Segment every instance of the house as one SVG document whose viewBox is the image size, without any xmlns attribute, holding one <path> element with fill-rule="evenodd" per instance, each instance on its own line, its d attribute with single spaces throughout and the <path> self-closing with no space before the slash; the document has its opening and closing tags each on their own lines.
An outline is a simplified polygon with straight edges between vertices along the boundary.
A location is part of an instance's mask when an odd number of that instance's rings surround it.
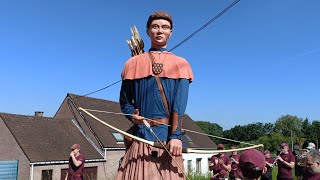
<svg viewBox="0 0 320 180">
<path fill-rule="evenodd" d="M 185 142 L 188 142 L 188 148 L 200 150 L 216 150 L 217 146 L 209 137 L 201 134 L 199 133 L 204 133 L 199 126 L 197 126 L 195 122 L 186 114 L 185 114 L 183 118 L 183 128 L 188 129 L 184 131 L 184 135 L 182 140 Z M 188 153 L 183 153 L 184 164 L 184 168 L 186 172 L 191 172 L 197 174 L 207 175 L 209 172 L 209 166 L 210 160 L 213 154 Z M 200 132 L 198 133 L 193 133 L 195 132 Z"/>
<path fill-rule="evenodd" d="M 73 119 L 77 121 L 79 125 L 83 130 L 92 143 L 92 144 L 105 152 L 106 162 L 105 166 L 107 167 L 106 170 L 108 177 L 115 177 L 118 167 L 114 164 L 119 164 L 119 160 L 124 156 L 125 150 L 123 135 L 98 122 L 86 114 L 79 111 L 79 106 L 85 109 L 89 109 L 101 111 L 102 112 L 91 112 L 96 116 L 103 121 L 124 131 L 128 130 L 130 128 L 131 124 L 123 115 L 119 115 L 111 113 L 106 113 L 105 111 L 120 113 L 119 103 L 106 100 L 75 95 L 73 94 L 68 94 L 64 100 L 55 115 L 54 118 L 58 119 L 62 118 L 67 119 Z"/>
<path fill-rule="evenodd" d="M 4 113 L 0 113 L 0 170 L 0 179 L 28 179 L 33 180 L 48 179 L 63 179 L 66 173 L 68 167 L 69 151 L 70 146 L 75 143 L 81 144 L 81 151 L 86 155 L 85 172 L 85 179 L 114 179 L 118 169 L 119 161 L 125 152 L 125 148 L 123 135 L 101 123 L 79 110 L 80 107 L 89 111 L 104 122 L 124 131 L 130 128 L 132 124 L 124 116 L 121 112 L 119 103 L 102 99 L 81 96 L 73 94 L 67 94 L 61 105 L 57 111 L 54 117 L 43 117 L 43 113 L 37 111 L 35 116 L 30 116 Z M 184 132 L 183 141 L 187 144 L 188 148 L 197 149 L 216 149 L 216 144 L 208 137 L 192 132 L 203 132 L 192 120 L 187 114 L 183 118 L 183 124 Z M 183 153 L 184 165 L 186 172 L 194 172 L 200 174 L 208 174 L 208 160 L 213 154 L 189 154 Z"/>
<path fill-rule="evenodd" d="M 103 155 L 92 146 L 72 120 L 68 119 L 61 119 L 57 120 L 49 117 L 44 117 L 38 113 L 34 116 L 19 115 L 4 113 L 0 113 L 0 140 L 1 144 L 0 149 L 0 166 L 1 168 L 0 179 L 18 179 L 24 180 L 29 179 L 33 180 L 48 179 L 60 179 L 65 176 L 68 166 L 68 162 L 70 150 L 70 146 L 75 143 L 81 144 L 81 151 L 84 152 L 86 159 L 85 168 L 86 166 L 85 176 L 90 177 L 94 177 L 94 179 L 105 179 L 105 174 L 97 174 L 97 172 L 104 172 L 103 166 L 106 161 Z"/>
<path fill-rule="evenodd" d="M 124 131 L 128 130 L 132 124 L 122 115 L 119 103 L 107 100 L 94 98 L 72 94 L 68 93 L 56 114 L 55 118 L 77 119 L 78 122 L 94 143 L 106 152 L 107 164 L 115 164 L 125 154 L 125 149 L 122 135 L 99 122 L 86 114 L 79 111 L 79 108 L 87 109 L 92 114 L 101 120 Z M 188 129 L 184 131 L 183 141 L 187 144 L 188 148 L 209 150 L 212 149 L 216 149 L 216 144 L 207 136 L 194 133 L 192 132 L 197 132 L 204 133 L 187 114 L 183 118 L 183 128 Z M 209 165 L 208 159 L 213 155 L 211 154 L 187 154 L 183 153 L 184 163 L 184 167 L 186 171 L 199 173 L 200 174 L 208 174 Z M 117 170 L 116 166 L 112 169 L 108 169 L 109 175 L 114 174 Z"/>
</svg>

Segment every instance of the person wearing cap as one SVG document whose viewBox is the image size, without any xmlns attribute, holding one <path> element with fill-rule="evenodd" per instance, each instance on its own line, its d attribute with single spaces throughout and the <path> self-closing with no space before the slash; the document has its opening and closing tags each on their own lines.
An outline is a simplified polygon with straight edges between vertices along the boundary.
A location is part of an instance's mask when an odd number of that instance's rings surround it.
<svg viewBox="0 0 320 180">
<path fill-rule="evenodd" d="M 84 155 L 80 153 L 80 145 L 78 144 L 73 144 L 70 148 L 71 153 L 70 151 L 69 165 L 65 179 L 66 180 L 83 180 L 83 172 L 85 161 L 85 157 Z"/>
<path fill-rule="evenodd" d="M 239 161 L 240 155 L 238 155 L 236 150 L 231 152 L 232 153 L 229 157 L 231 161 L 231 170 L 229 175 L 229 179 L 232 180 L 241 180 L 242 174 L 241 175 L 241 170 L 239 168 Z M 237 148 L 236 146 L 232 146 L 231 149 L 235 149 Z"/>
<path fill-rule="evenodd" d="M 306 151 L 304 155 L 303 162 L 303 171 L 302 180 L 309 180 L 310 177 L 314 177 L 314 171 L 312 171 L 312 168 L 316 168 L 316 163 L 313 166 L 309 165 L 309 168 L 307 164 L 309 154 L 312 157 L 309 157 L 309 163 L 315 162 L 317 162 L 317 158 L 316 154 L 320 153 L 317 150 L 315 144 L 311 142 L 309 142 L 307 148 L 306 146 Z"/>
<path fill-rule="evenodd" d="M 255 149 L 248 149 L 250 150 L 245 150 L 241 155 L 239 161 L 239 166 L 242 172 L 243 178 L 246 180 L 258 180 L 261 175 L 266 172 L 266 161 L 264 156 L 263 153 Z"/>
<path fill-rule="evenodd" d="M 292 152 L 295 157 L 295 161 L 294 174 L 296 176 L 297 180 L 302 180 L 305 175 L 306 172 L 304 171 L 306 170 L 305 165 L 305 156 L 307 152 L 304 150 L 299 148 L 301 147 L 297 144 L 296 143 L 293 147 L 293 152 Z"/>
<path fill-rule="evenodd" d="M 306 158 L 306 167 L 308 172 L 308 176 L 304 179 L 313 180 L 320 180 L 320 156 L 319 152 L 314 151 L 310 153 L 309 153 Z"/>
<path fill-rule="evenodd" d="M 230 172 L 231 170 L 231 162 L 230 158 L 223 153 L 218 153 L 217 155 L 213 155 L 211 158 L 209 165 L 210 170 L 214 171 L 213 172 L 213 176 L 210 178 L 213 180 L 218 180 L 219 178 L 219 176 L 218 176 L 221 172 L 222 171 Z M 222 144 L 218 144 L 217 149 L 218 150 L 224 150 L 224 145 Z"/>
<path fill-rule="evenodd" d="M 315 144 L 312 142 L 308 143 L 308 146 L 306 148 L 310 151 L 308 152 L 313 152 L 313 151 L 317 152 Z"/>
<path fill-rule="evenodd" d="M 276 159 L 277 164 L 278 166 L 278 170 L 277 179 L 280 180 L 293 180 L 292 169 L 294 168 L 295 162 L 295 158 L 291 151 L 290 152 L 289 147 L 287 143 L 282 143 L 280 149 L 280 154 Z"/>
<path fill-rule="evenodd" d="M 193 79 L 192 69 L 187 60 L 172 53 L 167 50 L 167 43 L 172 34 L 173 24 L 172 16 L 163 10 L 153 12 L 149 17 L 146 24 L 146 32 L 149 37 L 151 44 L 149 51 L 134 56 L 127 60 L 121 73 L 122 81 L 119 99 L 121 110 L 126 116 L 127 119 L 133 123 L 134 135 L 149 141 L 160 141 L 167 145 L 169 153 L 163 148 L 152 147 L 140 141 L 133 141 L 125 154 L 117 175 L 115 179 L 167 179 L 184 179 L 182 151 L 182 118 L 186 109 L 188 97 L 189 85 Z M 144 119 L 150 123 L 153 134 L 143 122 Z"/>
<path fill-rule="evenodd" d="M 274 162 L 274 159 L 270 156 L 270 152 L 269 150 L 265 150 L 263 153 L 265 157 L 266 162 L 266 166 L 267 170 L 263 175 L 262 173 L 261 180 L 272 180 L 272 170 Z"/>
</svg>

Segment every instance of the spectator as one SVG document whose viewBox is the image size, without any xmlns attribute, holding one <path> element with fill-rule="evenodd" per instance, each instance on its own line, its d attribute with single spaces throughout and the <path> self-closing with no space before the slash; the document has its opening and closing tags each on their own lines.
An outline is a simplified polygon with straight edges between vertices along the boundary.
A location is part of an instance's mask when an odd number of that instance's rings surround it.
<svg viewBox="0 0 320 180">
<path fill-rule="evenodd" d="M 78 144 L 74 144 L 70 147 L 71 153 L 70 151 L 69 166 L 65 180 L 83 180 L 83 172 L 85 161 L 85 157 L 84 155 L 80 153 L 80 145 Z"/>
<path fill-rule="evenodd" d="M 251 149 L 244 151 L 241 155 L 239 161 L 239 165 L 243 175 L 243 178 L 246 180 L 258 180 L 261 175 L 266 172 L 266 161 L 264 156 L 263 153 L 255 149 Z"/>
<path fill-rule="evenodd" d="M 270 151 L 268 150 L 266 150 L 263 152 L 265 157 L 266 162 L 266 166 L 267 170 L 266 173 L 261 176 L 261 180 L 272 180 L 272 170 L 274 162 L 274 160 L 270 155 Z"/>
<path fill-rule="evenodd" d="M 305 173 L 304 170 L 305 172 L 305 153 L 308 153 L 299 148 L 301 147 L 298 145 L 294 145 L 294 147 L 293 152 L 292 152 L 295 157 L 295 162 L 294 173 L 297 179 L 298 180 L 302 180 Z"/>
<path fill-rule="evenodd" d="M 277 180 L 293 180 L 292 171 L 293 167 L 294 169 L 295 162 L 295 158 L 291 151 L 290 152 L 289 147 L 287 143 L 282 143 L 281 146 L 280 150 L 281 150 L 280 154 L 277 158 L 276 160 L 278 167 L 278 169 Z"/>
<path fill-rule="evenodd" d="M 229 156 L 231 161 L 231 170 L 229 175 L 229 179 L 232 180 L 241 180 L 242 174 L 241 175 L 241 170 L 239 168 L 239 161 L 240 155 L 237 154 L 237 151 L 232 151 L 232 154 Z M 231 149 L 236 149 L 236 146 L 232 146 Z"/>
<path fill-rule="evenodd" d="M 231 171 L 231 162 L 229 157 L 224 155 L 224 153 L 220 153 L 216 155 L 213 155 L 211 158 L 211 160 L 209 166 L 210 170 L 214 171 L 213 172 L 213 176 L 210 178 L 213 180 L 217 180 L 219 179 L 218 175 L 224 170 L 224 171 L 229 172 Z M 222 144 L 218 144 L 217 149 L 218 150 L 222 150 L 224 149 L 224 145 Z"/>
<path fill-rule="evenodd" d="M 311 153 L 307 155 L 306 162 L 306 166 L 309 173 L 308 180 L 320 180 L 320 156 L 319 152 L 311 152 Z"/>
<path fill-rule="evenodd" d="M 313 175 L 311 170 L 307 170 L 309 169 L 307 166 L 307 157 L 312 154 L 314 155 L 315 154 L 319 153 L 316 149 L 316 147 L 314 143 L 310 142 L 306 148 L 308 150 L 304 153 L 306 154 L 303 159 L 304 167 L 304 172 L 302 180 L 309 180 L 309 178 L 315 176 Z M 314 165 L 313 167 L 315 167 Z"/>
<path fill-rule="evenodd" d="M 313 142 L 309 142 L 311 143 L 308 143 L 307 150 L 308 148 L 309 152 L 316 152 L 317 151 L 316 148 L 315 144 Z"/>
</svg>

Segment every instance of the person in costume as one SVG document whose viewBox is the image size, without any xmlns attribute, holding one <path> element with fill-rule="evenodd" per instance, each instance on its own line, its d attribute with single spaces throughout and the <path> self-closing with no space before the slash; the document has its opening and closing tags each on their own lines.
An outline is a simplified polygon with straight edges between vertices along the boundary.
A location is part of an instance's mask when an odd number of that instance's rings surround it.
<svg viewBox="0 0 320 180">
<path fill-rule="evenodd" d="M 262 174 L 263 175 L 266 171 L 267 169 L 266 166 L 266 160 L 262 152 L 259 151 L 255 149 L 251 149 L 244 151 L 241 155 L 239 161 L 239 166 L 242 172 L 244 180 L 258 180 Z"/>
<path fill-rule="evenodd" d="M 66 177 L 65 176 L 65 180 L 83 180 L 83 172 L 85 161 L 85 157 L 84 155 L 80 153 L 80 145 L 78 144 L 74 144 L 70 147 L 71 153 L 70 151 L 69 165 Z"/>
<path fill-rule="evenodd" d="M 261 180 L 272 180 L 272 169 L 274 164 L 274 160 L 272 156 L 271 158 L 270 152 L 269 150 L 265 150 L 263 153 L 265 157 L 266 162 L 266 166 L 267 170 L 266 173 L 261 176 Z"/>
<path fill-rule="evenodd" d="M 301 149 L 299 145 L 297 144 L 296 143 L 293 147 L 293 151 L 292 152 L 295 157 L 294 176 L 295 175 L 297 179 L 298 180 L 302 180 L 305 173 L 305 156 L 307 152 L 305 150 Z"/>
<path fill-rule="evenodd" d="M 151 47 L 148 52 L 143 53 L 130 58 L 125 64 L 122 73 L 122 84 L 120 94 L 120 103 L 121 109 L 124 114 L 131 114 L 131 116 L 125 116 L 133 123 L 134 135 L 150 141 L 160 141 L 168 145 L 170 154 L 164 149 L 153 147 L 134 140 L 126 152 L 116 177 L 117 180 L 122 179 L 130 180 L 135 179 L 164 179 L 168 180 L 185 179 L 183 171 L 182 146 L 182 119 L 187 105 L 189 85 L 193 79 L 193 75 L 192 70 L 187 60 L 172 53 L 167 51 L 167 43 L 172 34 L 173 23 L 171 15 L 163 11 L 156 11 L 149 16 L 146 27 L 146 31 L 151 41 Z M 143 124 L 142 120 L 146 118 L 155 120 L 149 122 L 155 135 Z M 163 89 L 163 95 L 160 91 L 156 76 L 158 76 Z M 162 98 L 165 98 L 165 103 Z M 167 124 L 171 125 L 168 128 Z"/>
<path fill-rule="evenodd" d="M 232 153 L 229 157 L 231 161 L 231 170 L 229 175 L 229 179 L 232 180 L 241 180 L 242 175 L 241 171 L 239 167 L 239 160 L 240 156 L 237 152 L 236 150 L 234 151 L 232 151 Z M 231 149 L 235 149 L 237 148 L 236 146 L 232 146 Z"/>
<path fill-rule="evenodd" d="M 226 171 L 228 174 L 231 170 L 231 161 L 229 157 L 223 153 L 219 153 L 217 154 L 212 156 L 210 160 L 209 167 L 210 171 L 211 169 L 213 173 L 213 176 L 209 179 L 214 180 L 219 180 L 219 175 L 221 172 L 222 171 Z M 218 144 L 217 146 L 217 150 L 224 150 L 224 145 L 222 144 Z M 228 179 L 227 177 L 226 179 Z"/>
<path fill-rule="evenodd" d="M 278 168 L 277 180 L 293 180 L 292 170 L 293 170 L 295 163 L 295 158 L 291 151 L 290 151 L 289 147 L 287 143 L 282 143 L 280 146 L 281 152 L 279 156 L 277 157 L 276 162 L 277 162 Z"/>
</svg>

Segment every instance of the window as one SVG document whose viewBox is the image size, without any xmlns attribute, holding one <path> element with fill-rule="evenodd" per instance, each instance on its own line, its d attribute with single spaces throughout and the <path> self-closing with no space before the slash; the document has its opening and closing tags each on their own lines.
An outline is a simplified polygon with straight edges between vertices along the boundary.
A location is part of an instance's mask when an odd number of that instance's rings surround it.
<svg viewBox="0 0 320 180">
<path fill-rule="evenodd" d="M 208 159 L 208 171 L 211 171 L 210 168 L 211 157 L 209 158 Z"/>
<path fill-rule="evenodd" d="M 61 180 L 65 180 L 65 179 L 68 169 L 61 169 Z"/>
<path fill-rule="evenodd" d="M 112 132 L 112 133 L 115 138 L 117 142 L 117 144 L 123 144 L 124 142 L 124 136 L 120 133 L 116 132 Z"/>
<path fill-rule="evenodd" d="M 52 169 L 48 170 L 42 170 L 41 180 L 52 180 L 53 179 L 52 176 Z"/>
<path fill-rule="evenodd" d="M 84 180 L 96 180 L 97 178 L 97 166 L 93 167 L 88 167 L 84 168 L 83 174 Z"/>
<path fill-rule="evenodd" d="M 200 174 L 201 172 L 201 162 L 202 158 L 196 158 L 196 173 Z"/>
<path fill-rule="evenodd" d="M 86 180 L 94 180 L 98 179 L 97 176 L 97 166 L 93 166 L 95 167 L 85 167 L 83 171 L 83 179 Z M 65 180 L 65 175 L 66 177 L 67 171 L 68 169 L 61 169 L 61 180 Z"/>
<path fill-rule="evenodd" d="M 18 168 L 18 160 L 14 160 L 12 161 L 0 161 L 0 179 L 4 179 L 17 180 Z"/>
<path fill-rule="evenodd" d="M 188 173 L 192 173 L 192 160 L 188 160 L 188 165 L 187 163 L 188 167 Z"/>
</svg>

